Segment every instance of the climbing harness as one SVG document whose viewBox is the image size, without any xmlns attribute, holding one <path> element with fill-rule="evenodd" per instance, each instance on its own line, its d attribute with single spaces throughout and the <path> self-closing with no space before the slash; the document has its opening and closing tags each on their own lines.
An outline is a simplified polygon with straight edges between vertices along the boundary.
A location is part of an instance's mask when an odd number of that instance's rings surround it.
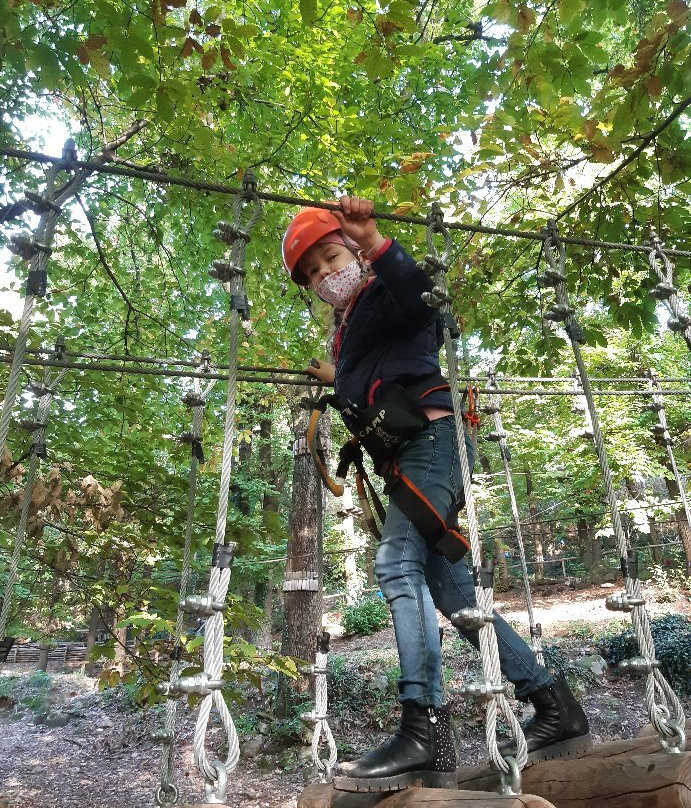
<svg viewBox="0 0 691 808">
<path fill-rule="evenodd" d="M 527 747 L 521 726 L 510 708 L 501 679 L 498 646 L 493 624 L 493 565 L 491 561 L 483 561 L 471 477 L 471 472 L 465 442 L 463 419 L 456 417 L 456 428 L 464 494 L 477 607 L 473 609 L 463 609 L 451 616 L 453 624 L 469 629 L 477 629 L 484 678 L 461 688 L 463 694 L 486 699 L 486 739 L 490 760 L 500 773 L 504 793 L 520 793 L 520 771 L 527 762 Z M 422 297 L 430 306 L 439 308 L 442 319 L 444 344 L 454 411 L 459 414 L 463 409 L 458 376 L 458 361 L 455 342 L 460 332 L 451 311 L 445 276 L 448 270 L 452 244 L 449 231 L 444 222 L 441 207 L 433 205 L 426 233 L 428 252 L 424 266 L 426 272 L 433 278 L 434 287 Z M 503 757 L 499 751 L 497 737 L 497 721 L 499 712 L 503 716 L 516 743 L 516 758 Z M 442 235 L 444 244 L 441 256 L 436 250 L 435 235 Z"/>
<path fill-rule="evenodd" d="M 59 385 L 67 371 L 61 371 L 53 375 L 46 369 L 41 385 L 33 386 L 32 391 L 38 400 L 36 418 L 19 424 L 31 433 L 31 444 L 27 455 L 30 459 L 23 490 L 20 517 L 16 530 L 14 547 L 7 572 L 7 577 L 0 610 L 0 645 L 8 654 L 11 647 L 7 632 L 11 604 L 18 571 L 18 566 L 25 540 L 32 495 L 39 466 L 39 461 L 47 458 L 47 452 L 45 434 L 46 423 L 50 407 Z M 59 337 L 55 347 L 55 353 L 59 356 L 64 347 L 64 340 Z"/>
<path fill-rule="evenodd" d="M 328 694 L 327 671 L 328 655 L 330 648 L 330 634 L 323 630 L 317 642 L 315 664 L 301 667 L 300 672 L 305 675 L 313 675 L 315 679 L 315 706 L 313 711 L 301 714 L 301 720 L 314 724 L 311 748 L 312 752 L 312 760 L 321 782 L 329 782 L 332 778 L 332 773 L 337 762 L 337 748 L 332 731 L 328 722 Z M 327 745 L 329 754 L 327 759 L 321 758 L 319 749 L 322 741 L 322 735 Z"/>
<path fill-rule="evenodd" d="M 651 229 L 649 242 L 651 246 L 649 257 L 650 267 L 658 279 L 657 285 L 651 290 L 650 295 L 663 302 L 668 310 L 672 315 L 667 324 L 671 331 L 681 334 L 691 351 L 691 317 L 688 312 L 684 310 L 678 297 L 678 290 L 674 285 L 674 266 L 668 256 L 663 243 L 654 229 Z M 662 261 L 664 269 L 659 268 L 658 258 Z"/>
<path fill-rule="evenodd" d="M 188 495 L 184 545 L 179 592 L 179 601 L 173 638 L 169 676 L 169 690 L 174 691 L 178 682 L 183 664 L 183 653 L 182 636 L 186 611 L 191 600 L 194 606 L 193 596 L 188 599 L 187 594 L 191 565 L 191 545 L 193 532 L 198 468 L 204 461 L 202 445 L 202 429 L 204 410 L 208 397 L 216 383 L 213 379 L 202 389 L 201 379 L 195 378 L 192 391 L 183 398 L 183 402 L 193 413 L 191 431 L 180 436 L 179 441 L 190 446 L 190 461 Z M 161 782 L 155 796 L 156 804 L 160 806 L 177 804 L 179 793 L 175 781 L 175 768 L 174 751 L 177 705 L 176 699 L 167 699 L 163 729 L 152 733 L 152 740 L 162 745 L 161 766 Z M 200 372 L 209 372 L 209 351 L 203 351 L 199 367 Z"/>
<path fill-rule="evenodd" d="M 507 435 L 504 430 L 502 420 L 498 396 L 490 394 L 489 403 L 482 408 L 483 412 L 493 417 L 495 430 L 484 436 L 486 440 L 497 443 L 502 461 L 511 508 L 512 517 L 519 550 L 519 557 L 522 571 L 524 591 L 528 613 L 531 644 L 537 660 L 540 665 L 545 665 L 542 647 L 542 632 L 541 625 L 535 621 L 532 599 L 520 518 L 513 482 L 510 463 L 511 455 L 507 442 Z M 488 389 L 499 390 L 496 374 L 493 369 L 488 375 Z"/>
<path fill-rule="evenodd" d="M 205 802 L 221 804 L 226 800 L 228 776 L 236 767 L 239 759 L 239 741 L 233 721 L 223 696 L 224 615 L 235 545 L 226 541 L 226 530 L 232 462 L 238 349 L 240 318 L 247 319 L 249 307 L 244 288 L 244 263 L 249 234 L 261 215 L 263 207 L 256 194 L 256 184 L 252 172 L 246 172 L 243 182 L 244 196 L 234 199 L 234 223 L 220 222 L 213 235 L 229 246 L 223 259 L 215 260 L 209 274 L 221 282 L 229 297 L 229 367 L 219 501 L 208 591 L 206 595 L 185 598 L 185 610 L 205 619 L 203 672 L 178 678 L 176 682 L 159 685 L 158 691 L 171 698 L 186 694 L 195 694 L 202 697 L 193 741 L 195 762 L 204 779 Z M 216 709 L 224 729 L 227 746 L 226 760 L 209 759 L 205 749 L 205 741 L 212 708 Z M 245 206 L 251 211 L 246 222 L 243 212 Z"/>
<path fill-rule="evenodd" d="M 565 273 L 566 254 L 563 241 L 559 238 L 555 222 L 551 221 L 546 229 L 544 245 L 546 271 L 537 279 L 541 286 L 554 288 L 556 302 L 546 314 L 546 320 L 563 324 L 569 338 L 576 362 L 578 377 L 590 419 L 589 426 L 602 474 L 625 585 L 625 593 L 606 598 L 606 608 L 615 611 L 629 612 L 641 655 L 620 663 L 620 670 L 646 676 L 645 699 L 649 719 L 657 732 L 663 749 L 671 753 L 679 753 L 685 749 L 684 714 L 680 701 L 660 670 L 660 664 L 655 655 L 655 649 L 648 616 L 638 574 L 638 554 L 629 548 L 621 520 L 618 503 L 590 383 L 580 349 L 585 340 L 570 303 Z"/>
<path fill-rule="evenodd" d="M 453 563 L 461 559 L 468 550 L 469 544 L 456 525 L 459 507 L 454 504 L 448 514 L 442 516 L 411 479 L 401 472 L 395 457 L 395 450 L 429 424 L 429 420 L 419 406 L 419 401 L 434 390 L 449 389 L 449 385 L 439 372 L 410 386 L 392 385 L 378 401 L 362 412 L 343 402 L 337 395 L 322 396 L 314 405 L 307 436 L 308 445 L 316 466 L 328 489 L 336 496 L 342 496 L 350 465 L 355 467 L 356 489 L 365 524 L 376 539 L 382 538 L 374 513 L 382 525 L 386 517 L 386 511 L 364 467 L 363 447 L 374 461 L 375 471 L 386 479 L 385 492 L 417 528 L 433 550 L 443 555 Z M 329 404 L 344 415 L 355 434 L 340 450 L 335 480 L 331 478 L 316 441 L 318 421 Z M 476 440 L 479 420 L 475 408 L 476 391 L 469 387 L 462 401 L 468 400 L 468 411 L 462 410 L 462 420 Z"/>
</svg>

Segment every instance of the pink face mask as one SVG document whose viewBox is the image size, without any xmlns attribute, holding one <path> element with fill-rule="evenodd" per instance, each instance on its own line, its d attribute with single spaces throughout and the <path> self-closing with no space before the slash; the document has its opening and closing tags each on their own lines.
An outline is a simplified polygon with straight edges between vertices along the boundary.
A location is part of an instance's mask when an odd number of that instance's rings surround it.
<svg viewBox="0 0 691 808">
<path fill-rule="evenodd" d="M 315 289 L 317 296 L 325 302 L 338 309 L 344 309 L 362 284 L 364 274 L 362 264 L 356 259 L 338 271 L 326 276 Z"/>
</svg>

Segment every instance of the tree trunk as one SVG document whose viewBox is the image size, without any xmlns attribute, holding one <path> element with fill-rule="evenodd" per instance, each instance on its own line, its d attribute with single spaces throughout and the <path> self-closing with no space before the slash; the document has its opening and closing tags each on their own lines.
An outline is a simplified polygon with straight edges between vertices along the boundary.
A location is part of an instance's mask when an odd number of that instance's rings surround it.
<svg viewBox="0 0 691 808">
<path fill-rule="evenodd" d="M 539 522 L 537 508 L 535 501 L 531 470 L 525 466 L 524 472 L 526 488 L 526 492 L 530 516 L 531 532 L 535 553 L 534 576 L 536 582 L 541 581 L 544 577 L 544 555 L 542 527 Z"/>
<path fill-rule="evenodd" d="M 596 575 L 601 566 L 602 560 L 602 544 L 600 539 L 596 537 L 591 525 L 587 521 L 584 517 L 580 517 L 577 522 L 577 532 L 582 551 L 582 557 L 589 574 Z"/>
<path fill-rule="evenodd" d="M 323 489 L 312 460 L 306 449 L 306 431 L 309 415 L 305 409 L 298 409 L 295 414 L 295 450 L 292 493 L 291 535 L 287 550 L 286 578 L 284 582 L 284 629 L 281 653 L 309 661 L 314 661 L 317 641 L 320 634 L 323 609 L 322 588 L 322 535 Z M 306 693 L 311 685 L 305 676 L 292 681 L 282 676 L 278 685 L 276 711 L 279 716 L 286 717 L 290 715 L 297 696 Z"/>
<path fill-rule="evenodd" d="M 345 589 L 347 605 L 353 605 L 359 598 L 362 591 L 362 583 L 357 566 L 358 551 L 362 548 L 358 539 L 354 526 L 352 489 L 346 485 L 342 500 L 342 504 L 337 513 L 342 519 L 339 528 L 343 534 L 344 540 L 344 549 L 353 551 L 344 554 Z"/>
</svg>

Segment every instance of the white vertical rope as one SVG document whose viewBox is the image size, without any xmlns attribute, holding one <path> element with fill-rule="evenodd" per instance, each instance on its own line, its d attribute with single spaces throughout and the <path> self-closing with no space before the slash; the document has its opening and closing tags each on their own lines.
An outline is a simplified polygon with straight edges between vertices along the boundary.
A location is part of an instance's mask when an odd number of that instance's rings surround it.
<svg viewBox="0 0 691 808">
<path fill-rule="evenodd" d="M 183 556 L 179 592 L 179 601 L 173 637 L 174 658 L 171 663 L 169 675 L 169 684 L 174 687 L 179 680 L 182 663 L 180 656 L 182 650 L 181 643 L 185 614 L 185 610 L 182 605 L 186 597 L 191 567 L 191 541 L 193 536 L 198 466 L 201 464 L 194 446 L 201 444 L 204 409 L 208 397 L 215 385 L 215 380 L 210 381 L 202 392 L 201 379 L 195 378 L 193 384 L 195 394 L 200 402 L 192 407 L 193 413 L 191 435 L 192 443 L 191 447 L 187 507 Z M 159 806 L 176 804 L 178 799 L 178 790 L 175 784 L 175 768 L 174 747 L 177 706 L 177 700 L 172 698 L 167 700 L 162 735 L 154 735 L 162 744 L 161 769 L 161 784 L 156 793 L 156 802 Z M 200 370 L 207 368 L 207 363 L 202 363 Z"/>
<path fill-rule="evenodd" d="M 315 707 L 314 712 L 311 716 L 315 722 L 311 746 L 313 763 L 320 774 L 320 779 L 324 782 L 330 781 L 333 770 L 337 762 L 337 748 L 333 734 L 328 722 L 328 690 L 327 673 L 328 651 L 328 634 L 324 633 L 318 642 L 315 663 L 311 670 L 315 677 Z M 320 747 L 322 736 L 328 747 L 329 754 L 327 759 L 322 759 L 320 755 Z"/>
<path fill-rule="evenodd" d="M 652 248 L 649 254 L 649 264 L 659 281 L 657 289 L 661 290 L 661 295 L 655 295 L 661 300 L 672 315 L 673 319 L 668 323 L 670 329 L 681 333 L 687 345 L 691 350 L 691 319 L 687 311 L 685 311 L 674 287 L 674 265 L 664 251 L 664 245 L 654 229 L 650 230 L 650 243 Z M 659 268 L 658 257 L 662 261 L 664 269 Z"/>
<path fill-rule="evenodd" d="M 534 611 L 520 517 L 514 488 L 509 459 L 510 455 L 503 426 L 498 395 L 490 395 L 489 399 L 496 431 L 499 438 L 498 442 L 504 470 L 519 551 L 519 555 L 523 578 L 523 584 L 530 629 L 531 644 L 537 660 L 540 665 L 545 665 L 542 647 L 541 633 L 535 621 Z M 488 389 L 499 389 L 495 371 L 491 370 L 488 375 Z"/>
<path fill-rule="evenodd" d="M 204 637 L 204 675 L 207 685 L 201 703 L 194 736 L 194 756 L 197 767 L 205 780 L 206 801 L 224 801 L 228 774 L 234 770 L 239 760 L 239 743 L 235 726 L 221 691 L 224 647 L 224 624 L 223 611 L 216 610 L 207 618 Z M 229 280 L 223 284 L 230 296 L 228 381 L 220 487 L 214 546 L 214 553 L 221 547 L 233 551 L 234 545 L 226 545 L 226 532 L 229 492 L 231 477 L 237 378 L 239 329 L 240 323 L 238 301 L 244 297 L 244 263 L 248 234 L 261 215 L 263 206 L 256 195 L 252 179 L 251 184 L 245 179 L 246 198 L 236 197 L 234 204 L 235 221 L 234 226 L 237 231 L 242 231 L 242 207 L 247 202 L 253 206 L 244 230 L 247 239 L 236 236 L 225 258 L 233 270 Z M 216 708 L 226 736 L 227 750 L 225 760 L 209 760 L 205 748 L 205 740 L 212 707 Z M 230 567 L 211 566 L 208 594 L 212 603 L 224 605 L 231 576 Z"/>
<path fill-rule="evenodd" d="M 623 568 L 626 593 L 623 597 L 631 604 L 625 609 L 630 612 L 635 635 L 643 659 L 630 660 L 628 667 L 633 672 L 646 672 L 645 702 L 649 718 L 658 733 L 661 745 L 666 751 L 675 752 L 683 751 L 685 742 L 684 729 L 685 719 L 681 703 L 662 674 L 655 656 L 654 642 L 650 628 L 650 622 L 635 564 L 629 554 L 628 542 L 622 524 L 615 490 L 590 382 L 580 348 L 579 342 L 583 341 L 582 333 L 570 306 L 564 271 L 566 258 L 564 244 L 559 239 L 553 221 L 546 231 L 547 237 L 544 242 L 544 255 L 554 282 L 558 310 L 556 320 L 564 322 L 576 362 L 578 375 L 583 391 L 591 421 L 594 445 L 603 477 L 605 492 L 610 509 L 614 533 Z M 656 694 L 660 697 L 663 703 L 657 703 Z M 553 251 L 558 250 L 558 260 Z"/>
<path fill-rule="evenodd" d="M 477 605 L 487 618 L 478 632 L 479 636 L 480 654 L 485 682 L 481 686 L 482 694 L 487 701 L 485 730 L 489 757 L 493 764 L 505 776 L 511 775 L 516 789 L 520 789 L 520 774 L 515 770 L 524 768 L 528 758 L 527 746 L 522 729 L 503 692 L 496 634 L 491 619 L 493 608 L 493 593 L 491 585 L 482 586 L 482 551 L 472 486 L 470 467 L 466 449 L 462 399 L 458 374 L 458 358 L 451 327 L 455 327 L 448 294 L 445 275 L 451 249 L 451 241 L 448 229 L 444 225 L 441 210 L 434 205 L 427 233 L 427 243 L 432 265 L 435 269 L 433 290 L 424 298 L 438 306 L 442 317 L 444 343 L 453 405 L 466 510 L 471 554 L 475 578 L 475 590 Z M 497 718 L 500 711 L 516 740 L 517 752 L 514 765 L 503 757 L 499 751 L 497 735 Z M 434 240 L 435 232 L 444 237 L 444 248 L 442 254 L 438 254 Z"/>
</svg>

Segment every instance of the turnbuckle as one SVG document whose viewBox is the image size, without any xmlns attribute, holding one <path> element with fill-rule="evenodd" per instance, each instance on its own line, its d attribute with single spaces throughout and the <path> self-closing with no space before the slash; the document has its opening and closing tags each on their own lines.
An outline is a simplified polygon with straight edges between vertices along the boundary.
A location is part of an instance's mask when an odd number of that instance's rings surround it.
<svg viewBox="0 0 691 808">
<path fill-rule="evenodd" d="M 484 700 L 488 701 L 492 699 L 497 695 L 506 694 L 506 686 L 500 683 L 496 684 L 486 679 L 484 680 L 477 680 L 466 685 L 461 686 L 458 692 L 462 695 L 479 700 Z"/>
<path fill-rule="evenodd" d="M 186 612 L 200 616 L 210 616 L 217 612 L 225 612 L 229 606 L 225 602 L 214 600 L 211 594 L 199 594 L 191 595 L 184 599 L 179 601 L 179 607 Z"/>
<path fill-rule="evenodd" d="M 457 627 L 468 629 L 481 629 L 487 624 L 494 621 L 494 616 L 490 613 L 488 614 L 478 607 L 467 607 L 451 614 L 450 619 L 451 623 Z"/>
<path fill-rule="evenodd" d="M 619 663 L 618 667 L 621 672 L 633 675 L 646 675 L 652 673 L 655 669 L 660 668 L 660 662 L 656 659 L 652 659 L 644 657 L 633 657 Z"/>
<path fill-rule="evenodd" d="M 606 598 L 605 604 L 607 609 L 611 611 L 631 612 L 636 607 L 645 605 L 647 599 L 640 597 L 631 596 L 627 593 L 619 593 L 621 594 L 612 595 Z"/>
<path fill-rule="evenodd" d="M 203 696 L 210 695 L 213 691 L 222 689 L 223 685 L 223 679 L 211 679 L 206 672 L 201 672 L 191 676 L 183 677 L 174 682 L 159 683 L 156 687 L 156 692 L 168 698 L 175 698 L 187 694 L 191 694 Z"/>
</svg>

